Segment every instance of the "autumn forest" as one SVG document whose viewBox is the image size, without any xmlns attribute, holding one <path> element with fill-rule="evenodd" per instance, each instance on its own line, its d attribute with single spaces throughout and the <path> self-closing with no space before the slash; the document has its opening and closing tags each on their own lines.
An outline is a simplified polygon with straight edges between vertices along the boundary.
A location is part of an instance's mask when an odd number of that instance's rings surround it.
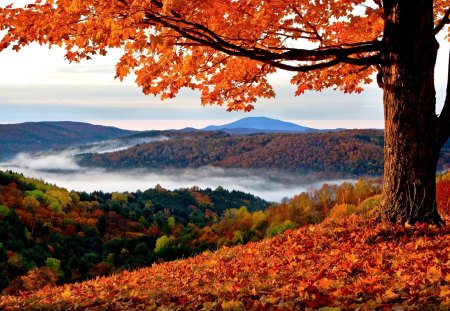
<svg viewBox="0 0 450 311">
<path fill-rule="evenodd" d="M 0 56 L 8 60 L 12 51 L 21 54 L 34 49 L 29 66 L 51 59 L 55 49 L 75 69 L 69 74 L 65 67 L 42 68 L 34 78 L 27 70 L 14 85 L 9 80 L 21 63 L 6 62 L 0 107 L 10 119 L 40 121 L 29 115 L 57 111 L 74 121 L 100 120 L 105 122 L 142 121 L 144 115 L 168 115 L 164 128 L 169 130 L 169 121 L 201 118 L 189 105 L 194 102 L 233 113 L 250 112 L 271 101 L 278 113 L 292 120 L 326 121 L 382 121 L 381 130 L 368 129 L 312 128 L 265 118 L 266 123 L 288 126 L 290 130 L 245 127 L 214 130 L 187 128 L 177 131 L 135 131 L 78 122 L 56 121 L 0 125 L 0 310 L 264 310 L 450 310 L 450 98 L 450 2 L 446 0 L 201 0 L 31 0 L 0 4 Z M 312 173 L 328 181 L 272 203 L 236 187 L 212 186 L 215 171 L 240 170 L 241 174 L 230 177 L 243 180 L 254 190 L 252 171 L 267 174 L 261 188 L 273 188 L 271 171 L 287 177 L 280 190 Z M 130 191 L 101 191 L 95 175 L 108 172 L 128 187 L 144 172 L 158 171 L 161 180 L 170 169 L 179 183 L 190 172 L 191 186 L 167 189 L 160 184 Z M 118 54 L 111 78 L 140 88 L 148 102 L 118 96 L 113 82 L 97 83 L 106 68 L 96 61 Z M 76 182 L 75 171 L 97 186 L 89 191 L 59 185 L 39 177 L 65 176 L 64 182 Z M 358 107 L 333 96 L 317 101 L 323 90 L 355 95 L 377 89 L 377 98 L 361 97 Z M 279 87 L 302 99 L 294 109 L 289 102 L 275 101 Z M 210 170 L 208 186 L 199 187 L 195 171 Z M 73 95 L 57 99 L 55 90 L 61 87 Z M 92 94 L 77 94 L 84 84 L 89 86 Z M 31 92 L 28 83 L 48 93 Z M 154 106 L 164 99 L 175 105 Z M 50 48 L 44 55 L 37 52 L 42 46 Z M 82 79 L 63 80 L 81 73 Z M 123 172 L 135 174 L 122 181 Z M 173 114 L 164 108 L 177 107 Z"/>
<path fill-rule="evenodd" d="M 218 188 L 213 190 L 194 188 L 171 191 L 158 187 L 134 193 L 74 192 L 11 172 L 0 172 L 0 264 L 3 295 L 0 305 L 6 308 L 20 303 L 31 308 L 33 292 L 42 289 L 38 294 L 43 296 L 50 286 L 95 279 L 100 291 L 109 274 L 121 278 L 134 270 L 161 262 L 201 255 L 194 260 L 208 266 L 214 258 L 211 252 L 226 248 L 216 256 L 230 256 L 231 246 L 250 243 L 249 248 L 261 247 L 251 242 L 269 239 L 266 243 L 282 243 L 285 238 L 292 239 L 292 232 L 298 228 L 309 228 L 311 237 L 303 242 L 306 250 L 321 242 L 323 232 L 328 232 L 329 239 L 342 238 L 344 232 L 371 225 L 381 198 L 381 180 L 362 179 L 354 184 L 324 185 L 319 189 L 302 193 L 278 203 L 270 203 L 245 193 Z M 371 236 L 364 237 L 374 245 L 382 243 L 404 243 L 408 236 L 447 235 L 447 231 L 433 233 L 435 229 L 424 226 L 403 235 L 391 228 L 370 228 Z M 186 305 L 234 306 L 251 306 L 256 302 L 245 295 L 237 284 L 231 283 L 210 302 L 199 300 L 195 303 L 186 298 Z M 317 279 L 318 285 L 307 289 L 305 293 L 320 295 L 321 299 L 331 299 L 330 290 L 351 291 L 350 284 L 332 279 L 340 276 L 328 271 Z M 437 197 L 439 211 L 443 215 L 450 213 L 450 175 L 438 176 Z M 59 308 L 73 304 L 66 290 L 77 291 L 82 283 L 78 283 L 38 302 L 39 308 L 46 308 L 58 301 Z M 139 298 L 124 288 L 121 295 L 129 295 L 131 306 L 154 305 L 153 296 L 143 288 L 133 287 L 137 279 L 130 278 L 127 284 L 139 292 Z M 105 296 L 100 301 L 86 300 L 77 302 L 86 307 L 97 303 L 106 309 L 110 305 L 126 307 L 117 296 Z M 281 301 L 284 294 L 274 292 L 257 303 L 262 306 L 274 306 Z M 365 258 L 350 252 L 348 271 L 349 275 L 358 269 L 354 265 Z M 318 306 L 325 302 L 309 297 L 301 301 L 307 305 Z M 447 275 L 439 268 L 433 280 L 426 282 L 438 282 Z M 153 265 L 154 273 L 165 273 L 166 264 Z M 397 291 L 382 287 L 374 290 L 391 291 L 389 300 L 399 296 Z M 271 252 L 279 251 L 278 246 L 296 253 L 289 244 L 279 244 Z M 175 307 L 180 302 L 158 301 L 163 305 Z M 286 273 L 285 269 L 273 267 L 272 274 Z M 192 274 L 193 282 L 201 282 L 201 275 Z M 439 297 L 443 303 L 448 296 L 441 293 Z M 264 286 L 255 280 L 249 286 Z M 370 301 L 374 306 L 385 301 L 383 297 L 380 302 Z M 143 295 L 149 295 L 149 300 L 141 301 Z M 350 303 L 344 295 L 339 301 Z M 316 251 L 311 258 L 323 252 Z M 391 260 L 390 265 L 401 264 Z M 233 273 L 240 274 L 240 268 Z M 429 249 L 431 244 L 423 244 Z"/>
</svg>

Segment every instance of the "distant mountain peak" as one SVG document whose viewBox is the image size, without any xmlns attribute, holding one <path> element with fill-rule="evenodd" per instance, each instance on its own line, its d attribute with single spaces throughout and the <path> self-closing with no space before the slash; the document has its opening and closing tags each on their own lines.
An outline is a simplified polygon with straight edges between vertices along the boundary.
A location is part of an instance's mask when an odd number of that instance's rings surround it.
<svg viewBox="0 0 450 311">
<path fill-rule="evenodd" d="M 304 127 L 294 123 L 279 120 L 261 116 L 259 117 L 246 117 L 230 123 L 222 125 L 213 125 L 203 128 L 203 130 L 210 131 L 215 131 L 219 130 L 228 131 L 252 132 L 252 130 L 256 132 L 304 132 L 315 131 L 312 128 Z"/>
</svg>

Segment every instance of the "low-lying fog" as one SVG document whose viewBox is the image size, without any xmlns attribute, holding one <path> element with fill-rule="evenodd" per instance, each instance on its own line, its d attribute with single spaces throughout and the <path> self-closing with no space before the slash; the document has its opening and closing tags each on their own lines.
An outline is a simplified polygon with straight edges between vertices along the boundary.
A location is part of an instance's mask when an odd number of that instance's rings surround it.
<svg viewBox="0 0 450 311">
<path fill-rule="evenodd" d="M 318 188 L 325 182 L 332 183 L 339 183 L 344 180 L 319 180 L 313 176 L 294 176 L 276 171 L 262 171 L 235 169 L 225 169 L 213 167 L 207 167 L 196 169 L 171 169 L 158 171 L 141 169 L 122 171 L 108 171 L 98 168 L 88 168 L 80 167 L 74 160 L 72 155 L 83 152 L 103 152 L 125 148 L 124 144 L 112 146 L 108 142 L 86 145 L 79 148 L 71 148 L 47 153 L 33 154 L 27 154 L 23 153 L 8 161 L 0 163 L 0 170 L 10 170 L 22 173 L 27 177 L 34 177 L 70 190 L 91 192 L 99 189 L 104 192 L 145 190 L 158 184 L 167 189 L 189 188 L 195 186 L 202 188 L 215 188 L 219 186 L 231 190 L 239 190 L 253 194 L 266 200 L 278 202 L 286 197 L 290 197 L 303 191 Z M 161 137 L 156 140 L 168 138 Z"/>
</svg>

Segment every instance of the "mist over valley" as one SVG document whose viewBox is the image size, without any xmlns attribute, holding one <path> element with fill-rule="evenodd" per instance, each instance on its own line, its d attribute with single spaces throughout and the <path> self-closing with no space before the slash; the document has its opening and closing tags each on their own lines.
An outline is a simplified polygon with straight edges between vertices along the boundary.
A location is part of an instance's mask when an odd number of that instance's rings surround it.
<svg viewBox="0 0 450 311">
<path fill-rule="evenodd" d="M 24 123 L 23 144 L 15 143 L 16 153 L 0 163 L 0 169 L 19 172 L 29 177 L 38 178 L 70 190 L 91 192 L 96 191 L 108 192 L 145 190 L 158 185 L 171 190 L 196 186 L 202 188 L 215 188 L 220 187 L 248 192 L 270 201 L 279 201 L 285 197 L 290 197 L 303 191 L 319 187 L 324 183 L 340 183 L 345 180 L 355 180 L 360 177 L 382 175 L 383 153 L 383 130 L 335 130 L 327 132 L 308 132 L 292 133 L 292 125 L 273 121 L 278 127 L 270 129 L 260 128 L 250 134 L 236 134 L 236 131 L 227 133 L 220 128 L 216 131 L 206 131 L 193 129 L 133 132 L 81 123 L 63 122 L 43 123 Z M 441 153 L 440 170 L 446 169 L 450 162 L 450 145 L 448 141 Z M 42 141 L 43 133 L 50 127 L 56 133 L 45 135 L 48 149 L 35 151 L 25 142 L 30 141 L 33 147 Z M 15 129 L 1 132 L 4 141 L 12 141 L 20 137 L 17 124 Z M 247 133 L 256 129 L 238 127 L 238 132 Z M 60 142 L 65 135 L 73 138 L 64 145 Z M 28 136 L 30 126 L 34 130 L 33 135 Z M 249 118 L 251 125 L 255 124 L 255 118 Z M 285 125 L 287 132 L 281 132 Z M 6 144 L 11 150 L 11 143 Z"/>
<path fill-rule="evenodd" d="M 312 174 L 301 176 L 288 174 L 275 170 L 257 170 L 209 167 L 178 169 L 159 169 L 155 170 L 145 169 L 111 170 L 100 168 L 81 167 L 76 162 L 71 152 L 65 151 L 42 154 L 20 154 L 10 161 L 0 163 L 0 170 L 10 170 L 21 173 L 28 177 L 37 178 L 70 190 L 90 192 L 96 191 L 111 192 L 130 192 L 152 188 L 159 185 L 166 189 L 171 190 L 196 186 L 203 189 L 209 188 L 213 189 L 220 187 L 231 190 L 238 190 L 258 196 L 266 200 L 277 202 L 286 197 L 290 197 L 304 191 L 320 187 L 324 182 L 333 183 L 340 183 L 345 179 L 333 179 L 327 180 L 320 176 Z"/>
</svg>

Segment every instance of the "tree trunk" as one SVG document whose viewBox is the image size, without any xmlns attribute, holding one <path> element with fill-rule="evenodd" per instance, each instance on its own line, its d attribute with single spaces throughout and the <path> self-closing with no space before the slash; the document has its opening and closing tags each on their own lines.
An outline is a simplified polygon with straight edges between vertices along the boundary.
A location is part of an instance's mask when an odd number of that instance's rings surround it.
<svg viewBox="0 0 450 311">
<path fill-rule="evenodd" d="M 433 11 L 433 0 L 385 0 L 384 5 L 386 22 L 383 41 L 385 46 L 382 55 L 382 76 L 385 125 L 384 170 L 383 200 L 381 210 L 382 219 L 394 222 L 407 223 L 426 222 L 440 225 L 444 223 L 436 210 L 436 168 L 442 143 L 437 139 L 438 125 L 438 118 L 435 111 L 436 103 L 434 81 L 434 70 L 437 52 L 439 46 L 434 36 Z"/>
</svg>

